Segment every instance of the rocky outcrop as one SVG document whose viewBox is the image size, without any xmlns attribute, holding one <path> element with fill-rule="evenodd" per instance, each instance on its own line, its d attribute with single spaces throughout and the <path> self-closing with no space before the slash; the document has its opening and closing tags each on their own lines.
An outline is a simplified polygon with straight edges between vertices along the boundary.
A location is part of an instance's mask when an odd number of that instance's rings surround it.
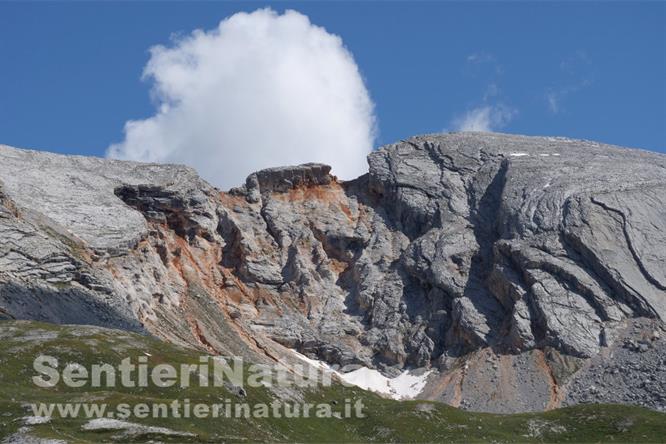
<svg viewBox="0 0 666 444">
<path fill-rule="evenodd" d="M 329 184 L 333 178 L 330 175 L 331 167 L 323 164 L 310 163 L 291 167 L 281 167 L 271 168 L 259 171 L 250 175 L 246 182 L 246 187 L 250 193 L 255 189 L 263 193 L 282 192 L 295 188 Z"/>
<path fill-rule="evenodd" d="M 209 186 L 189 168 L 65 156 L 0 147 L 1 228 L 6 234 L 0 250 L 0 306 L 6 316 L 143 329 L 172 342 L 194 346 L 211 352 L 241 354 L 256 360 L 284 360 L 287 347 L 332 364 L 369 366 L 392 376 L 405 368 L 430 367 L 436 370 L 421 396 L 476 410 L 517 411 L 547 409 L 582 398 L 566 394 L 569 386 L 575 392 L 590 365 L 617 343 L 631 319 L 646 318 L 661 325 L 666 315 L 666 156 L 578 140 L 472 133 L 419 136 L 370 153 L 368 174 L 350 182 L 337 182 L 326 165 L 312 164 L 263 170 L 250 175 L 245 185 L 226 193 Z M 66 317 L 46 301 L 70 301 Z M 645 403 L 656 409 L 665 404 L 656 398 Z"/>
</svg>

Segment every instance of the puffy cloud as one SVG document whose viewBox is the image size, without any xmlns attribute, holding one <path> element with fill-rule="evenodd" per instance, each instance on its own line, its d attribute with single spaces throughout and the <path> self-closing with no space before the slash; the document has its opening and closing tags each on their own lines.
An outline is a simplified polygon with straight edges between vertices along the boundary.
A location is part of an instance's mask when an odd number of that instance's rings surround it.
<svg viewBox="0 0 666 444">
<path fill-rule="evenodd" d="M 455 131 L 472 131 L 491 132 L 502 128 L 508 124 L 513 118 L 518 111 L 501 104 L 497 105 L 484 105 L 470 110 L 463 115 L 456 118 L 452 121 L 452 126 Z"/>
<path fill-rule="evenodd" d="M 142 77 L 152 82 L 152 96 L 156 103 L 156 114 L 146 119 L 125 122 L 125 140 L 108 148 L 107 155 L 116 158 L 155 162 L 183 163 L 195 167 L 205 179 L 225 188 L 241 184 L 250 172 L 266 167 L 311 162 L 323 162 L 333 165 L 333 173 L 345 179 L 354 178 L 367 170 L 365 157 L 373 147 L 375 126 L 374 107 L 355 61 L 340 38 L 311 23 L 307 17 L 295 11 L 288 11 L 280 15 L 268 8 L 249 13 L 239 13 L 227 18 L 211 31 L 196 30 L 186 37 L 175 40 L 171 46 L 154 46 Z"/>
</svg>

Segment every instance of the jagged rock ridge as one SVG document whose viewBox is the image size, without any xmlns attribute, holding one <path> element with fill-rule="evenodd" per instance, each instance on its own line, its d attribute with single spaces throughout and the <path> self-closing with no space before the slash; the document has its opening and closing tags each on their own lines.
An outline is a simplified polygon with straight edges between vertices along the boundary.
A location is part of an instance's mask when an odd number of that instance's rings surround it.
<svg viewBox="0 0 666 444">
<path fill-rule="evenodd" d="M 473 409 L 499 411 L 543 409 L 575 401 L 576 384 L 587 363 L 618 344 L 630 318 L 653 318 L 659 327 L 666 313 L 666 156 L 577 140 L 471 133 L 415 137 L 380 149 L 369 156 L 369 174 L 342 184 L 329 174 L 329 166 L 314 164 L 265 170 L 251 175 L 244 186 L 225 193 L 212 188 L 187 167 L 112 161 L 0 148 L 2 191 L 0 226 L 6 240 L 0 247 L 0 306 L 6 316 L 146 330 L 169 341 L 197 346 L 212 352 L 242 354 L 258 360 L 282 359 L 290 348 L 337 365 L 360 364 L 394 374 L 404 367 L 433 367 L 440 371 L 422 395 Z M 484 393 L 497 389 L 498 378 L 511 387 L 488 400 Z M 658 407 L 662 401 L 656 397 L 647 403 Z"/>
</svg>

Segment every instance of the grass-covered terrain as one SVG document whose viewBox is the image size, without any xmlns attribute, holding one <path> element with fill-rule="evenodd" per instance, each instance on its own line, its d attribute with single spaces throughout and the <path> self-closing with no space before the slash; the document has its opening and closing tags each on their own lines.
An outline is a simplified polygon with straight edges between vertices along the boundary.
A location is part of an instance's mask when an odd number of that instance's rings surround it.
<svg viewBox="0 0 666 444">
<path fill-rule="evenodd" d="M 160 403 L 189 399 L 191 404 L 204 403 L 211 405 L 228 399 L 253 405 L 261 403 L 269 404 L 277 398 L 269 389 L 244 386 L 245 394 L 233 388 L 201 387 L 198 383 L 186 389 L 178 387 L 160 388 L 151 384 L 144 388 L 107 387 L 92 388 L 87 384 L 79 388 L 71 388 L 61 383 L 51 388 L 39 388 L 31 379 L 38 374 L 33 368 L 33 361 L 40 353 L 58 358 L 61 370 L 66 363 L 75 362 L 89 368 L 91 364 L 107 363 L 117 367 L 124 358 L 131 358 L 134 364 L 143 356 L 150 367 L 162 363 L 174 365 L 199 362 L 199 352 L 169 345 L 152 338 L 120 331 L 78 326 L 61 326 L 32 322 L 1 321 L 0 329 L 0 436 L 20 443 L 27 437 L 56 439 L 66 442 L 267 442 L 582 442 L 666 442 L 666 415 L 636 407 L 612 405 L 586 405 L 535 414 L 505 415 L 470 413 L 441 404 L 419 401 L 400 402 L 388 400 L 356 388 L 336 385 L 303 391 L 302 401 L 328 404 L 340 410 L 346 399 L 363 401 L 365 417 L 361 418 L 194 418 L 128 418 L 123 420 L 137 425 L 125 429 L 91 428 L 87 417 L 65 418 L 54 415 L 49 420 L 35 419 L 30 404 L 75 402 L 108 404 L 110 410 L 121 404 Z"/>
</svg>

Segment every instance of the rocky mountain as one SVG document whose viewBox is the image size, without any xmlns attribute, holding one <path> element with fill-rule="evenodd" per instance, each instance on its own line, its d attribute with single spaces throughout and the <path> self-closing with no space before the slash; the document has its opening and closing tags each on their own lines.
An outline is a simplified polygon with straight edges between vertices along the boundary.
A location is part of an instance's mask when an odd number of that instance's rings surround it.
<svg viewBox="0 0 666 444">
<path fill-rule="evenodd" d="M 211 353 L 241 355 L 260 362 L 291 362 L 297 352 L 332 365 L 369 367 L 391 378 L 406 370 L 430 373 L 419 398 L 439 400 L 471 410 L 502 412 L 542 410 L 580 402 L 622 402 L 666 409 L 666 346 L 663 341 L 666 312 L 666 155 L 578 140 L 477 133 L 419 136 L 384 147 L 368 155 L 369 173 L 350 182 L 338 182 L 327 165 L 310 164 L 259 171 L 249 176 L 245 185 L 224 193 L 205 182 L 190 168 L 51 154 L 0 146 L 0 317 L 95 325 L 149 333 L 168 342 L 195 347 Z"/>
</svg>

